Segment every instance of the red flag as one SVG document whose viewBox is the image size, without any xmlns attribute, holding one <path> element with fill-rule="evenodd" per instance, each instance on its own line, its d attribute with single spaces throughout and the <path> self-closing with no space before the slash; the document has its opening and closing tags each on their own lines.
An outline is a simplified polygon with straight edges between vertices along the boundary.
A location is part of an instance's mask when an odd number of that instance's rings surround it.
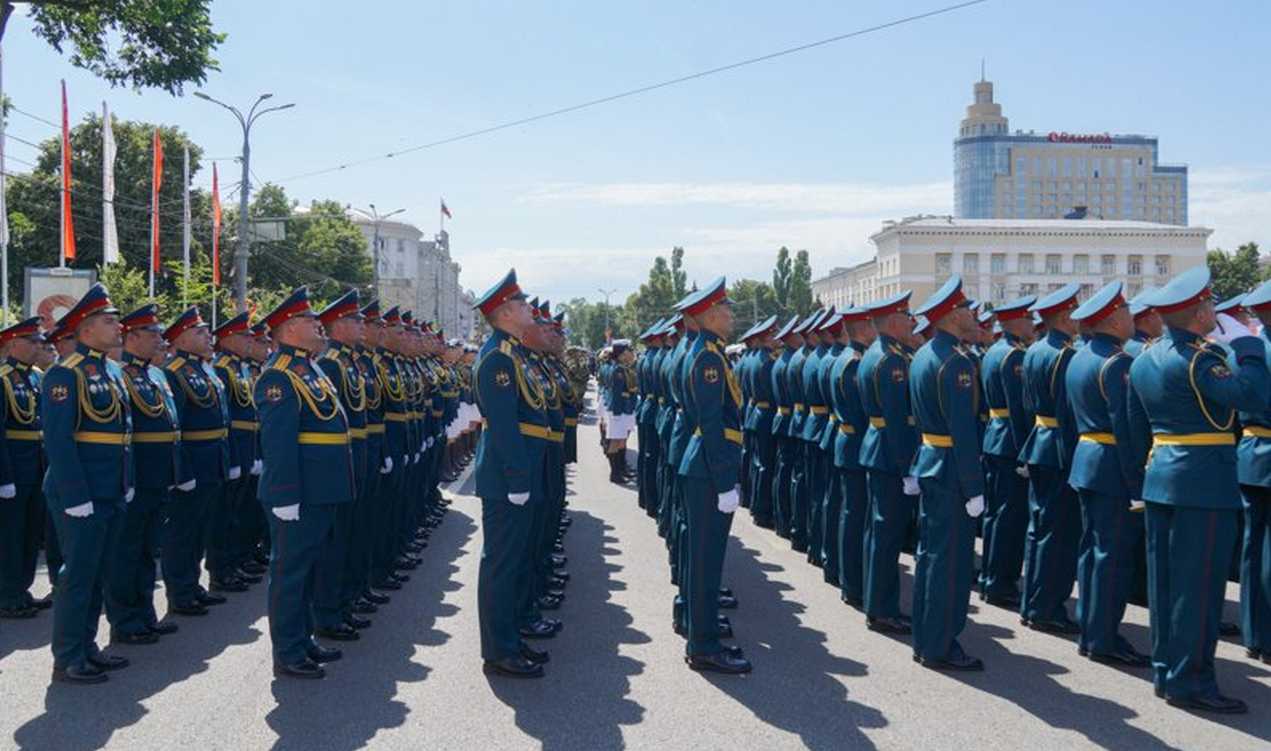
<svg viewBox="0 0 1271 751">
<path fill-rule="evenodd" d="M 222 214 L 219 191 L 217 165 L 213 162 L 212 191 L 211 203 L 212 207 L 212 283 L 214 287 L 219 287 L 221 280 L 219 249 L 219 237 L 221 228 Z"/>
<path fill-rule="evenodd" d="M 442 214 L 447 218 L 453 218 L 451 213 L 444 201 L 442 198 L 440 208 Z"/>
<path fill-rule="evenodd" d="M 64 79 L 61 83 L 62 105 L 62 199 L 61 254 L 65 262 L 74 261 L 76 257 L 76 250 L 73 224 L 71 186 L 71 149 L 67 97 Z"/>
<path fill-rule="evenodd" d="M 152 247 L 151 268 L 157 274 L 160 270 L 160 237 L 159 197 L 162 179 L 163 159 L 163 153 L 160 132 L 157 127 L 154 132 L 153 143 L 153 159 L 151 221 Z"/>
</svg>

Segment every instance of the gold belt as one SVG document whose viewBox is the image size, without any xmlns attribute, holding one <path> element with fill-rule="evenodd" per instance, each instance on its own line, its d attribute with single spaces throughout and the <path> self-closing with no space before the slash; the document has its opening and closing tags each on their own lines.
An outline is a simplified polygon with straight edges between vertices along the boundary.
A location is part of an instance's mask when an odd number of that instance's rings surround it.
<svg viewBox="0 0 1271 751">
<path fill-rule="evenodd" d="M 43 437 L 42 431 L 38 430 L 26 430 L 6 429 L 5 434 L 6 438 L 13 440 L 34 441 L 40 441 Z"/>
<path fill-rule="evenodd" d="M 444 410 L 431 410 L 431 415 L 435 418 L 444 416 Z M 420 413 L 420 418 L 424 417 L 423 413 Z"/>
<path fill-rule="evenodd" d="M 1117 443 L 1115 435 L 1107 432 L 1092 432 L 1088 433 L 1082 433 L 1079 438 L 1080 440 L 1097 443 L 1103 445 L 1115 446 Z"/>
<path fill-rule="evenodd" d="M 578 424 L 578 418 L 565 418 L 564 423 L 565 427 L 576 427 Z"/>
<path fill-rule="evenodd" d="M 814 405 L 816 406 L 811 406 L 810 410 L 813 415 L 823 415 L 828 414 L 828 407 L 819 405 Z"/>
<path fill-rule="evenodd" d="M 1039 427 L 1043 427 L 1053 429 L 1057 429 L 1059 426 L 1057 419 L 1051 416 L 1037 415 L 1035 418 L 1035 424 Z"/>
<path fill-rule="evenodd" d="M 549 439 L 551 432 L 547 426 L 544 426 L 521 422 L 519 426 L 520 433 L 527 436 L 542 439 Z"/>
<path fill-rule="evenodd" d="M 351 438 L 356 439 L 366 439 L 368 435 L 368 429 L 364 427 L 362 428 L 357 428 L 351 427 L 348 432 Z"/>
<path fill-rule="evenodd" d="M 723 431 L 725 440 L 741 445 L 743 442 L 743 435 L 741 431 L 729 428 L 724 428 Z M 703 432 L 699 428 L 694 431 L 694 436 L 701 437 Z"/>
<path fill-rule="evenodd" d="M 74 440 L 81 443 L 86 443 L 107 445 L 126 446 L 131 443 L 131 435 L 126 433 L 113 433 L 97 431 L 76 431 L 73 435 Z"/>
<path fill-rule="evenodd" d="M 254 432 L 259 430 L 259 423 L 255 421 L 245 420 L 233 420 L 231 423 L 231 428 L 237 430 Z"/>
<path fill-rule="evenodd" d="M 298 443 L 302 445 L 347 445 L 350 441 L 350 432 L 334 433 L 312 432 L 300 432 L 298 435 Z"/>
<path fill-rule="evenodd" d="M 1008 419 L 1010 416 L 1010 410 L 1007 408 L 989 408 L 989 417 L 996 419 Z"/>
<path fill-rule="evenodd" d="M 789 416 L 791 413 L 791 408 L 782 406 L 777 408 L 778 414 L 784 416 Z"/>
<path fill-rule="evenodd" d="M 384 416 L 385 420 L 391 422 L 407 422 L 411 419 L 406 413 L 386 413 Z"/>
<path fill-rule="evenodd" d="M 1153 437 L 1154 445 L 1213 446 L 1235 445 L 1235 437 L 1233 433 L 1219 432 L 1211 433 L 1177 434 L 1157 434 Z"/>
<path fill-rule="evenodd" d="M 854 426 L 848 423 L 839 423 L 838 428 L 839 432 L 845 435 L 854 435 L 855 431 Z"/>
<path fill-rule="evenodd" d="M 550 441 L 560 443 L 564 443 L 565 434 L 563 431 L 559 432 L 548 429 L 547 439 Z"/>
<path fill-rule="evenodd" d="M 927 433 L 922 433 L 922 440 L 925 445 L 942 448 L 951 448 L 953 444 L 952 436 L 948 435 Z"/>
<path fill-rule="evenodd" d="M 132 439 L 134 443 L 172 443 L 180 437 L 179 433 L 175 431 L 158 431 L 154 432 L 134 432 Z"/>
<path fill-rule="evenodd" d="M 767 401 L 753 401 L 753 406 L 759 409 L 771 409 L 771 403 Z"/>
<path fill-rule="evenodd" d="M 368 435 L 377 434 L 385 434 L 385 426 L 381 423 L 379 424 L 368 424 L 366 428 Z"/>
<path fill-rule="evenodd" d="M 801 412 L 805 411 L 805 405 L 802 403 L 794 403 L 794 410 L 797 412 Z"/>
<path fill-rule="evenodd" d="M 1271 438 L 1271 428 L 1250 425 L 1244 428 L 1243 433 L 1245 437 L 1267 438 Z"/>
<path fill-rule="evenodd" d="M 881 417 L 870 417 L 869 422 L 872 427 L 880 429 L 886 427 L 886 422 L 885 418 Z"/>
<path fill-rule="evenodd" d="M 224 428 L 217 429 L 194 431 L 183 431 L 181 435 L 183 441 L 206 441 L 223 439 L 227 437 L 228 431 Z"/>
</svg>

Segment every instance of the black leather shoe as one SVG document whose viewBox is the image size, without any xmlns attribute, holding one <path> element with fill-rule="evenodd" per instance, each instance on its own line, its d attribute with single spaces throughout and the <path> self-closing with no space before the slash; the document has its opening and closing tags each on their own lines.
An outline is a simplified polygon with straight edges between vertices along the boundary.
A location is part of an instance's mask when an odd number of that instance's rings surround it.
<svg viewBox="0 0 1271 751">
<path fill-rule="evenodd" d="M 356 630 L 363 630 L 371 627 L 373 623 L 371 620 L 351 614 L 345 617 L 344 622 L 347 625 Z"/>
<path fill-rule="evenodd" d="M 244 571 L 240 568 L 235 574 L 237 579 L 249 585 L 260 584 L 263 580 L 263 575 L 259 574 L 255 574 Z"/>
<path fill-rule="evenodd" d="M 275 677 L 284 678 L 311 679 L 322 679 L 325 675 L 325 671 L 320 665 L 307 658 L 303 661 L 289 665 L 274 663 L 273 670 Z"/>
<path fill-rule="evenodd" d="M 173 634 L 179 630 L 179 625 L 175 622 L 164 620 L 147 626 L 150 631 L 161 636 Z"/>
<path fill-rule="evenodd" d="M 542 665 L 519 656 L 490 661 L 484 661 L 483 666 L 483 672 L 487 675 L 496 675 L 515 678 L 539 678 L 545 674 Z"/>
<path fill-rule="evenodd" d="M 205 606 L 213 606 L 223 604 L 227 602 L 227 599 L 223 596 L 206 592 L 198 594 L 198 601 Z"/>
<path fill-rule="evenodd" d="M 13 619 L 27 619 L 35 617 L 39 611 L 35 606 L 22 606 L 24 607 L 0 608 L 0 618 Z"/>
<path fill-rule="evenodd" d="M 378 612 L 378 607 L 374 604 L 365 600 L 358 600 L 351 608 L 351 613 L 358 615 L 369 615 Z"/>
<path fill-rule="evenodd" d="M 523 638 L 534 639 L 548 639 L 553 638 L 556 634 L 556 628 L 543 620 L 529 625 L 520 627 L 519 633 Z"/>
<path fill-rule="evenodd" d="M 319 645 L 312 645 L 306 649 L 306 655 L 309 660 L 315 663 L 327 663 L 337 661 L 342 658 L 342 652 L 339 648 L 326 647 Z"/>
<path fill-rule="evenodd" d="M 174 604 L 169 606 L 169 612 L 181 615 L 192 616 L 203 616 L 209 613 L 208 607 L 199 602 L 187 604 Z"/>
<path fill-rule="evenodd" d="M 566 596 L 564 590 L 552 588 L 548 588 L 546 591 L 546 596 L 552 597 L 557 599 L 564 600 Z"/>
<path fill-rule="evenodd" d="M 1103 653 L 1089 652 L 1088 658 L 1097 663 L 1118 665 L 1135 668 L 1142 668 L 1150 666 L 1150 658 L 1130 648 L 1126 648 L 1109 653 Z"/>
<path fill-rule="evenodd" d="M 1263 655 L 1260 649 L 1252 647 L 1248 647 L 1246 650 L 1246 656 L 1251 659 L 1256 660 L 1261 660 Z"/>
<path fill-rule="evenodd" d="M 1030 620 L 1026 625 L 1033 630 L 1048 633 L 1066 635 L 1073 635 L 1081 633 L 1079 625 L 1072 621 L 1066 620 Z"/>
<path fill-rule="evenodd" d="M 390 590 L 390 591 L 401 590 L 402 586 L 401 582 L 391 578 L 389 578 L 375 585 L 377 589 Z"/>
<path fill-rule="evenodd" d="M 550 556 L 553 568 L 561 568 L 568 564 L 568 558 L 564 555 L 554 554 Z"/>
<path fill-rule="evenodd" d="M 571 579 L 569 572 L 562 570 L 558 569 L 552 572 L 552 576 L 557 579 L 567 582 Z"/>
<path fill-rule="evenodd" d="M 391 581 L 395 581 L 400 584 L 404 584 L 410 580 L 410 575 L 403 572 L 397 571 L 390 574 L 389 579 Z"/>
<path fill-rule="evenodd" d="M 52 674 L 52 681 L 76 684 L 96 684 L 106 682 L 109 677 L 105 672 L 90 664 L 81 666 L 73 666 L 65 668 L 54 667 Z"/>
<path fill-rule="evenodd" d="M 344 623 L 342 623 L 330 628 L 319 628 L 315 629 L 315 635 L 320 637 L 337 641 L 355 641 L 361 638 L 357 630 Z"/>
<path fill-rule="evenodd" d="M 860 610 L 863 606 L 863 599 L 859 597 L 840 595 L 840 599 L 849 606 Z"/>
<path fill-rule="evenodd" d="M 913 659 L 924 667 L 935 670 L 950 671 L 981 671 L 985 668 L 981 659 L 964 654 L 940 659 L 922 658 L 915 654 Z"/>
<path fill-rule="evenodd" d="M 1017 611 L 1020 604 L 1020 597 L 1017 595 L 996 595 L 991 594 L 987 595 L 983 595 L 981 599 L 991 605 L 1002 608 Z"/>
<path fill-rule="evenodd" d="M 1178 698 L 1170 697 L 1166 698 L 1167 703 L 1173 706 L 1186 709 L 1223 714 L 1245 714 L 1248 710 L 1248 706 L 1244 701 L 1219 694 L 1207 697 Z"/>
<path fill-rule="evenodd" d="M 686 657 L 685 661 L 692 670 L 701 671 L 717 672 L 727 674 L 740 674 L 749 673 L 752 669 L 752 665 L 746 658 L 735 656 L 728 649 L 719 653 L 711 655 L 698 655 Z"/>
<path fill-rule="evenodd" d="M 537 650 L 522 641 L 520 648 L 520 653 L 521 657 L 535 664 L 541 665 L 550 662 L 550 654 L 545 650 Z"/>
<path fill-rule="evenodd" d="M 559 610 L 561 606 L 561 601 L 560 599 L 548 596 L 538 597 L 537 603 L 540 610 L 550 611 Z"/>
<path fill-rule="evenodd" d="M 739 604 L 737 598 L 721 594 L 718 599 L 718 608 L 723 609 L 736 609 Z"/>
<path fill-rule="evenodd" d="M 246 592 L 249 588 L 246 582 L 235 578 L 231 579 L 214 580 L 210 582 L 210 590 L 214 592 Z"/>
<path fill-rule="evenodd" d="M 901 634 L 907 634 L 911 633 L 912 629 L 908 620 L 900 617 L 893 618 L 887 617 L 885 618 L 867 618 L 867 628 L 880 633 Z"/>
<path fill-rule="evenodd" d="M 28 597 L 28 605 L 37 609 L 38 610 L 43 610 L 50 609 L 53 604 L 53 594 L 51 593 L 40 598 Z"/>
<path fill-rule="evenodd" d="M 1237 624 L 1230 622 L 1220 621 L 1218 631 L 1220 637 L 1232 637 L 1241 635 L 1241 629 Z M 1231 701 L 1240 701 L 1233 699 L 1228 699 Z M 1222 699 L 1227 699 L 1227 697 L 1219 697 Z"/>
<path fill-rule="evenodd" d="M 159 639 L 159 634 L 149 630 L 135 633 L 112 633 L 111 638 L 111 642 L 116 644 L 139 645 L 146 645 L 158 643 Z"/>
<path fill-rule="evenodd" d="M 366 600 L 375 605 L 385 605 L 392 601 L 390 596 L 374 591 L 369 591 L 363 595 Z"/>
<path fill-rule="evenodd" d="M 265 574 L 268 569 L 267 565 L 258 562 L 254 560 L 249 560 L 239 565 L 239 570 L 244 573 L 253 576 L 259 576 Z"/>
<path fill-rule="evenodd" d="M 88 663 L 100 670 L 107 671 L 119 670 L 128 667 L 130 663 L 128 659 L 117 655 L 110 655 L 102 652 L 98 652 L 87 657 Z"/>
</svg>

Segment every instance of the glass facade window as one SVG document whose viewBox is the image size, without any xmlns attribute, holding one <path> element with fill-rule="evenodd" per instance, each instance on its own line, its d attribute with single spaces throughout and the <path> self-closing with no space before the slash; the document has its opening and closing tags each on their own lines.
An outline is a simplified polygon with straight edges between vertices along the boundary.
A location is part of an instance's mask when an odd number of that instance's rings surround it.
<svg viewBox="0 0 1271 751">
<path fill-rule="evenodd" d="M 1038 292 L 1038 285 L 1035 283 L 1022 283 L 1020 286 L 1020 296 L 1036 295 Z"/>
<path fill-rule="evenodd" d="M 1025 274 L 1029 274 L 1034 273 L 1034 260 L 1032 254 L 1020 254 L 1017 261 L 1017 267 L 1018 273 Z"/>
<path fill-rule="evenodd" d="M 1073 168 L 1073 159 L 1070 157 L 1065 157 L 1063 161 L 1063 177 L 1071 177 Z"/>
<path fill-rule="evenodd" d="M 963 273 L 968 274 L 979 274 L 978 254 L 974 253 L 968 253 L 963 255 Z"/>
<path fill-rule="evenodd" d="M 1073 262 L 1073 274 L 1085 274 L 1089 273 L 1089 256 L 1082 254 L 1074 256 Z"/>
<path fill-rule="evenodd" d="M 1116 273 L 1116 256 L 1106 254 L 1101 257 L 1101 273 L 1104 275 L 1112 275 Z"/>
<path fill-rule="evenodd" d="M 996 274 L 1002 274 L 1006 273 L 1006 254 L 996 253 L 991 255 L 991 273 Z"/>
<path fill-rule="evenodd" d="M 1127 275 L 1132 276 L 1142 276 L 1142 255 L 1130 255 L 1127 260 Z"/>
<path fill-rule="evenodd" d="M 1170 276 L 1170 256 L 1166 255 L 1158 255 L 1155 260 L 1156 270 L 1156 274 L 1159 276 Z"/>
<path fill-rule="evenodd" d="M 1062 257 L 1057 254 L 1047 254 L 1046 259 L 1046 274 L 1057 275 L 1062 273 Z"/>
<path fill-rule="evenodd" d="M 1052 178 L 1057 176 L 1057 158 L 1049 158 L 1047 164 L 1047 175 Z"/>
</svg>

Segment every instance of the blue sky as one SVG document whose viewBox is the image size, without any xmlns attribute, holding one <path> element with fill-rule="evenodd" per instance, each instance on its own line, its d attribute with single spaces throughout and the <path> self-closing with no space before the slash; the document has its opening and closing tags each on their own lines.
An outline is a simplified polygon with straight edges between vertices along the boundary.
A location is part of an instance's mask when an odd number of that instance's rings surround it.
<svg viewBox="0 0 1271 751">
<path fill-rule="evenodd" d="M 216 26 L 229 35 L 204 91 L 243 105 L 265 90 L 297 108 L 264 118 L 253 131 L 253 170 L 260 180 L 281 182 L 291 195 L 398 209 L 427 232 L 436 231 L 440 195 L 453 210 L 452 245 L 464 285 L 482 292 L 508 266 L 516 265 L 524 286 L 553 299 L 599 298 L 598 287 L 634 290 L 655 254 L 683 244 L 690 276 L 702 282 L 718 274 L 767 278 L 778 245 L 809 249 L 815 274 L 869 257 L 868 237 L 885 218 L 952 210 L 952 141 L 983 58 L 1012 128 L 1159 135 L 1162 161 L 1191 167 L 1191 222 L 1216 229 L 1211 244 L 1228 248 L 1246 240 L 1271 241 L 1271 151 L 1266 134 L 1271 102 L 1262 94 L 1271 66 L 1262 54 L 1271 5 L 1250 0 L 1217 3 L 989 2 L 963 10 L 565 116 L 320 177 L 288 181 L 294 175 L 404 148 L 937 8 L 941 0 L 761 2 L 372 2 L 221 0 L 212 7 Z M 115 116 L 179 124 L 213 156 L 231 158 L 239 150 L 239 130 L 228 113 L 195 98 L 108 88 L 37 41 L 19 16 L 6 32 L 4 86 L 19 107 L 57 120 L 57 79 L 67 79 L 73 118 L 110 102 Z M 53 135 L 48 126 L 14 115 L 9 131 L 30 141 Z M 11 142 L 9 154 L 29 160 L 31 148 Z M 210 186 L 210 170 L 194 182 Z"/>
</svg>

